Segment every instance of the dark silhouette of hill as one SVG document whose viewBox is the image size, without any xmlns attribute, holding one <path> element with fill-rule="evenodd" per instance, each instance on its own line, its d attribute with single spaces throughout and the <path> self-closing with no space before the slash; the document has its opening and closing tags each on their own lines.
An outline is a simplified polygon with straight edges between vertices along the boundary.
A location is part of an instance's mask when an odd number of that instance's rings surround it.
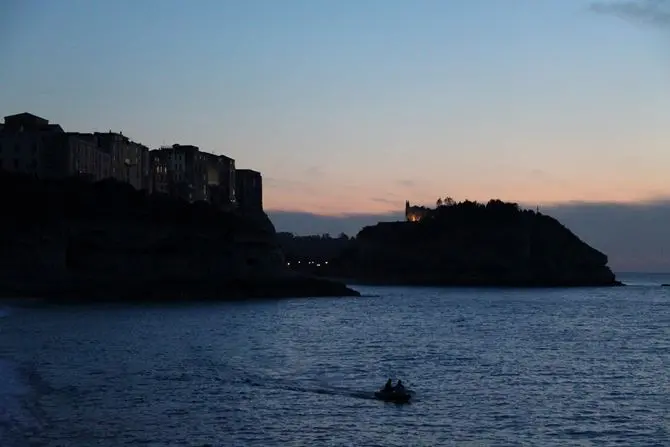
<svg viewBox="0 0 670 447">
<path fill-rule="evenodd" d="M 670 272 L 670 258 L 666 255 L 670 250 L 670 234 L 666 229 L 665 222 L 670 221 L 670 201 L 667 197 L 633 203 L 613 202 L 572 202 L 544 205 L 541 209 L 542 213 L 553 217 L 569 228 L 584 241 L 608 255 L 608 265 L 616 272 Z M 278 231 L 290 231 L 299 235 L 329 233 L 334 236 L 343 232 L 355 236 L 363 227 L 373 225 L 379 222 L 387 222 L 403 220 L 403 213 L 398 211 L 380 214 L 345 214 L 334 216 L 317 215 L 306 212 L 268 210 L 268 214 Z M 535 208 L 534 204 L 526 204 L 526 207 Z"/>
<path fill-rule="evenodd" d="M 438 207 L 432 210 L 419 222 L 385 222 L 363 228 L 349 246 L 321 270 L 321 274 L 359 282 L 390 284 L 481 286 L 595 286 L 618 285 L 615 276 L 607 266 L 607 256 L 586 244 L 554 218 L 533 211 L 520 209 L 518 204 L 492 200 L 485 204 L 468 201 Z"/>
<path fill-rule="evenodd" d="M 264 212 L 244 213 L 223 211 L 205 202 L 190 203 L 162 195 L 150 195 L 112 179 L 94 183 L 78 177 L 59 180 L 39 180 L 31 176 L 0 171 L 0 199 L 4 210 L 0 225 L 0 243 L 3 249 L 0 259 L 0 293 L 6 296 L 36 296 L 54 299 L 81 301 L 112 299 L 146 300 L 193 299 L 232 299 L 253 297 L 358 295 L 341 284 L 296 274 L 288 269 L 277 240 L 274 227 Z"/>
</svg>

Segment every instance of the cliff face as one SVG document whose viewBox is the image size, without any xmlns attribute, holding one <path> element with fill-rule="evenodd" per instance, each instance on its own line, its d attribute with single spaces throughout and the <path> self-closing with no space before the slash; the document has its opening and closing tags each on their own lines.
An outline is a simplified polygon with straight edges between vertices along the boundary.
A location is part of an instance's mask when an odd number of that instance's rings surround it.
<svg viewBox="0 0 670 447">
<path fill-rule="evenodd" d="M 441 207 L 431 212 L 420 222 L 404 222 L 382 223 L 362 229 L 350 248 L 334 261 L 327 274 L 372 283 L 397 284 L 504 286 L 591 286 L 616 284 L 615 276 L 607 266 L 607 256 L 584 243 L 555 219 L 535 212 L 519 210 L 516 205 L 492 200 L 487 206 L 471 202 Z"/>
<path fill-rule="evenodd" d="M 46 182 L 20 175 L 1 173 L 0 189 L 6 216 L 0 223 L 0 292 L 6 295 L 27 295 L 69 299 L 111 299 L 230 298 L 250 296 L 278 296 L 356 295 L 341 284 L 299 277 L 286 270 L 282 252 L 276 242 L 275 228 L 264 213 L 248 215 L 220 211 L 205 203 L 190 204 L 165 197 L 147 195 L 117 181 L 90 183 L 75 179 L 57 182 Z"/>
</svg>

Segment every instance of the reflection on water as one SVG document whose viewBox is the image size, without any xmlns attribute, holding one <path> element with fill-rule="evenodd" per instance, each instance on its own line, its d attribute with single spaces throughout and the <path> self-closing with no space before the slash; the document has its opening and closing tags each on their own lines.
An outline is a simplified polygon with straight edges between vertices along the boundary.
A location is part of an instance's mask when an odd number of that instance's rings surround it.
<svg viewBox="0 0 670 447">
<path fill-rule="evenodd" d="M 0 320 L 0 378 L 0 399 L 0 427 L 1 445 L 138 445 L 356 445 L 498 445 L 502 444 L 557 445 L 663 445 L 668 443 L 668 389 L 670 290 L 657 286 L 607 289 L 536 290 L 361 288 L 369 296 L 355 299 L 316 299 L 253 303 L 131 307 L 115 306 L 59 308 L 49 307 L 15 308 Z M 373 394 L 389 377 L 402 379 L 416 394 L 413 404 L 402 406 L 376 401 Z"/>
</svg>

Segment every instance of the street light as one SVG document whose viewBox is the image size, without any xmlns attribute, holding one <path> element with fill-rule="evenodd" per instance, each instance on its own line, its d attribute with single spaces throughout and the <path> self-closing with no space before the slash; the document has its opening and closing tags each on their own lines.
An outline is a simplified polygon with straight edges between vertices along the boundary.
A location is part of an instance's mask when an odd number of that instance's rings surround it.
<svg viewBox="0 0 670 447">
<path fill-rule="evenodd" d="M 126 182 L 130 184 L 131 184 L 130 179 L 129 171 L 131 166 L 135 166 L 137 165 L 137 161 L 136 161 L 133 163 L 130 159 L 126 158 L 124 161 L 124 164 L 126 168 Z"/>
</svg>

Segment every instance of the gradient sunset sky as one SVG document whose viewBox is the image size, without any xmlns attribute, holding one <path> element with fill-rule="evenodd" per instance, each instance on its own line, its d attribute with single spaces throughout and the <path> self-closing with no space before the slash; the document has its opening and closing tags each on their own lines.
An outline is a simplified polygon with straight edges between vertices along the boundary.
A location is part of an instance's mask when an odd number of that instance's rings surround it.
<svg viewBox="0 0 670 447">
<path fill-rule="evenodd" d="M 431 205 L 438 196 L 486 200 L 492 197 L 540 205 L 571 201 L 639 201 L 670 196 L 670 72 L 666 21 L 644 24 L 626 18 L 651 19 L 629 5 L 653 6 L 652 2 L 628 2 L 618 9 L 579 0 L 183 0 L 48 1 L 14 0 L 0 2 L 0 111 L 7 115 L 27 111 L 58 123 L 69 131 L 116 130 L 153 148 L 171 143 L 196 144 L 203 150 L 232 156 L 240 167 L 263 171 L 265 209 L 295 210 L 326 214 L 399 210 L 406 200 Z"/>
</svg>

